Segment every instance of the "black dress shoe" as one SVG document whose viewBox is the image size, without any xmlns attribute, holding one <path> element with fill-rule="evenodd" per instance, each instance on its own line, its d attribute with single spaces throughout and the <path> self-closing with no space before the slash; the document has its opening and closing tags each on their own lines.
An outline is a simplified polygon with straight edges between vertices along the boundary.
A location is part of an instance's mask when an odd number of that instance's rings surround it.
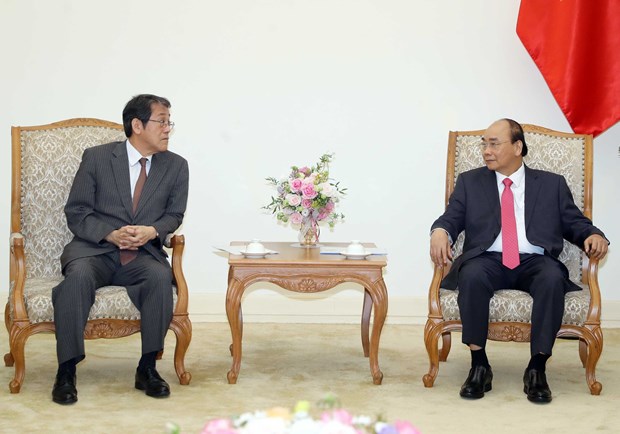
<svg viewBox="0 0 620 434">
<path fill-rule="evenodd" d="M 157 398 L 162 398 L 170 396 L 170 389 L 168 383 L 162 378 L 154 367 L 138 368 L 136 372 L 135 381 L 135 388 L 141 390 L 145 391 L 146 395 Z"/>
<path fill-rule="evenodd" d="M 532 402 L 539 403 L 549 403 L 552 399 L 552 395 L 546 379 L 545 372 L 534 369 L 526 369 L 523 377 L 524 387 L 524 391 L 527 395 L 527 399 Z"/>
<path fill-rule="evenodd" d="M 490 366 L 488 367 L 478 365 L 470 369 L 468 376 L 461 388 L 460 393 L 460 397 L 471 399 L 479 399 L 484 397 L 484 393 L 490 391 L 492 388 L 492 384 L 493 374 Z"/>
<path fill-rule="evenodd" d="M 75 385 L 76 381 L 76 375 L 69 372 L 59 372 L 56 376 L 52 392 L 53 401 L 59 404 L 65 405 L 77 402 L 77 390 Z"/>
</svg>

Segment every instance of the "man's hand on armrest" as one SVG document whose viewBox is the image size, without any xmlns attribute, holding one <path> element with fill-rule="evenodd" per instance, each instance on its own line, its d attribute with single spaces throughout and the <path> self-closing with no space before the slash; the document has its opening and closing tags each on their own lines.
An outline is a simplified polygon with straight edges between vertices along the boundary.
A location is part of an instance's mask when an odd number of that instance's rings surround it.
<svg viewBox="0 0 620 434">
<path fill-rule="evenodd" d="M 593 234 L 587 238 L 584 242 L 584 250 L 589 257 L 601 260 L 604 258 L 608 250 L 608 241 L 603 237 L 597 234 Z"/>
<path fill-rule="evenodd" d="M 432 262 L 438 267 L 442 267 L 448 264 L 448 261 L 452 261 L 452 252 L 450 246 L 450 241 L 448 233 L 444 229 L 439 228 L 432 230 L 430 244 L 430 254 Z"/>
</svg>

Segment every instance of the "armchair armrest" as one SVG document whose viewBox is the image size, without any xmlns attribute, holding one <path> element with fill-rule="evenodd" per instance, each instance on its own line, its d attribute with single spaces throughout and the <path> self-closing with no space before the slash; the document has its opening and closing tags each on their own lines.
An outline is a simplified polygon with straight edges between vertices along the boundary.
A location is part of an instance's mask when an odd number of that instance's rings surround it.
<svg viewBox="0 0 620 434">
<path fill-rule="evenodd" d="M 429 289 L 429 294 L 428 298 L 429 306 L 429 319 L 443 319 L 440 300 L 440 292 L 441 282 L 450 269 L 451 263 L 442 267 L 434 266 L 434 271 L 432 280 Z"/>
<path fill-rule="evenodd" d="M 585 322 L 586 325 L 594 325 L 598 326 L 600 323 L 601 309 L 600 311 L 601 301 L 600 289 L 598 281 L 598 268 L 599 260 L 595 258 L 587 258 L 588 263 L 587 263 L 585 280 L 588 286 L 590 293 L 590 304 L 587 316 Z"/>
<path fill-rule="evenodd" d="M 25 254 L 24 250 L 25 238 L 21 233 L 15 232 L 10 234 L 10 283 L 12 286 L 12 291 L 10 295 L 9 305 L 12 306 L 12 318 L 14 322 L 29 322 L 26 308 L 24 300 L 24 288 L 26 275 Z"/>
<path fill-rule="evenodd" d="M 172 248 L 172 268 L 173 276 L 177 289 L 177 302 L 175 310 L 175 314 L 183 314 L 187 315 L 188 309 L 188 292 L 187 283 L 184 276 L 182 265 L 182 260 L 185 244 L 185 239 L 184 235 L 167 234 L 165 241 L 166 247 Z"/>
</svg>

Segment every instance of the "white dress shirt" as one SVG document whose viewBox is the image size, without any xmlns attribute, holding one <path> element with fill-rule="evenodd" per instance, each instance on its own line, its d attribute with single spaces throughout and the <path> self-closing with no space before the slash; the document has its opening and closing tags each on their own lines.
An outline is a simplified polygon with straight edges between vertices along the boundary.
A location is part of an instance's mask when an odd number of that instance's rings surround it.
<svg viewBox="0 0 620 434">
<path fill-rule="evenodd" d="M 518 170 L 508 177 L 513 183 L 511 186 L 514 198 L 514 207 L 517 230 L 519 253 L 525 253 L 544 254 L 544 250 L 542 247 L 533 245 L 527 240 L 525 226 L 525 172 L 523 163 Z M 499 235 L 487 251 L 502 252 L 502 233 L 500 229 Z M 503 181 L 506 177 L 498 172 L 496 172 L 496 176 L 498 191 L 500 198 L 500 203 L 502 193 L 505 187 Z"/>
</svg>

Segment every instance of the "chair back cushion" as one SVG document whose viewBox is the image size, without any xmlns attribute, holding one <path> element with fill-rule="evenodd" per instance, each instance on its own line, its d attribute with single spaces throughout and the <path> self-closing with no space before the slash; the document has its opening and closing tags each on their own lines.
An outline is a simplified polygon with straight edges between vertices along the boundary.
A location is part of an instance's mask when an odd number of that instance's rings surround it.
<svg viewBox="0 0 620 434">
<path fill-rule="evenodd" d="M 21 188 L 19 208 L 20 212 L 20 227 L 12 229 L 23 234 L 25 238 L 26 270 L 27 278 L 61 278 L 60 259 L 64 247 L 73 237 L 67 227 L 64 209 L 73 180 L 81 160 L 84 149 L 92 146 L 126 139 L 121 125 L 102 121 L 76 119 L 36 128 L 22 128 L 20 132 L 20 147 L 17 151 L 21 154 L 19 179 Z"/>
</svg>

